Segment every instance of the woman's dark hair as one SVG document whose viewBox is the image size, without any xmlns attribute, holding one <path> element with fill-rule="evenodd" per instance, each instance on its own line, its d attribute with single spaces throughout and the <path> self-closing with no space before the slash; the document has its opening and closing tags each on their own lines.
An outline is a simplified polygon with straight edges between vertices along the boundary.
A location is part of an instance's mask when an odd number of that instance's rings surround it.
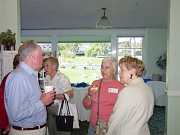
<svg viewBox="0 0 180 135">
<path fill-rule="evenodd" d="M 17 54 L 14 56 L 13 63 L 13 69 L 15 69 L 19 64 L 19 54 Z"/>
</svg>

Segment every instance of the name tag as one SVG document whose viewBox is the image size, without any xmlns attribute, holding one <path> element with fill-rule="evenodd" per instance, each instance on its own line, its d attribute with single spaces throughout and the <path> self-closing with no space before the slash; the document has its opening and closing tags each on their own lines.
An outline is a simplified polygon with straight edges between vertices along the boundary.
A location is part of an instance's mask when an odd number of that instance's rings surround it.
<svg viewBox="0 0 180 135">
<path fill-rule="evenodd" d="M 109 88 L 108 91 L 110 93 L 118 93 L 118 89 L 114 88 Z"/>
</svg>

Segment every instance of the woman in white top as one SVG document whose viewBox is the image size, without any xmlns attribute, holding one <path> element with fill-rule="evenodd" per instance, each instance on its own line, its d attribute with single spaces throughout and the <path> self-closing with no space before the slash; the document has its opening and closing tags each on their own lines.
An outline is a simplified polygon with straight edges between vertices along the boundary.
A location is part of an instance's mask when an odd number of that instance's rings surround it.
<svg viewBox="0 0 180 135">
<path fill-rule="evenodd" d="M 108 125 L 108 131 L 107 135 L 150 135 L 150 133 L 148 125 L 149 118 L 151 117 L 153 113 L 154 103 L 154 97 L 152 89 L 145 83 L 141 77 L 143 73 L 144 69 L 144 65 L 142 61 L 136 58 L 134 58 L 130 56 L 125 56 L 124 58 L 120 59 L 119 64 L 120 69 L 119 72 L 120 82 L 127 86 L 119 93 L 118 98 L 114 107 L 113 112 L 113 113 L 110 118 Z"/>
<path fill-rule="evenodd" d="M 64 95 L 62 94 L 66 93 L 69 97 L 70 99 L 73 95 L 73 93 L 70 81 L 68 77 L 64 74 L 59 71 L 58 72 L 59 63 L 57 58 L 53 57 L 50 57 L 45 59 L 43 65 L 44 65 L 44 69 L 46 74 L 46 78 L 45 79 L 46 85 L 52 85 L 56 93 L 55 99 L 53 104 L 49 106 L 48 107 L 48 127 L 49 135 L 70 135 L 70 132 L 67 132 L 57 131 L 55 123 L 53 116 L 58 113 L 59 102 L 60 104 L 62 99 L 63 100 L 64 99 Z"/>
</svg>

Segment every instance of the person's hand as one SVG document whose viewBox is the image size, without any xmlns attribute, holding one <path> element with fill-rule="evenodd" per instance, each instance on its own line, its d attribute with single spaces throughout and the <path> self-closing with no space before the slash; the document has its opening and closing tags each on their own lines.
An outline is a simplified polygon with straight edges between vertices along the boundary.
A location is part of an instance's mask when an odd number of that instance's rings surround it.
<svg viewBox="0 0 180 135">
<path fill-rule="evenodd" d="M 6 134 L 10 131 L 11 127 L 9 124 L 3 132 L 3 134 Z"/>
<path fill-rule="evenodd" d="M 54 101 L 55 97 L 55 91 L 49 91 L 51 92 L 44 93 L 42 94 L 40 99 L 44 105 L 48 105 L 52 103 Z"/>
<path fill-rule="evenodd" d="M 98 90 L 98 86 L 94 85 L 91 85 L 88 90 L 88 95 L 91 96 Z"/>
</svg>

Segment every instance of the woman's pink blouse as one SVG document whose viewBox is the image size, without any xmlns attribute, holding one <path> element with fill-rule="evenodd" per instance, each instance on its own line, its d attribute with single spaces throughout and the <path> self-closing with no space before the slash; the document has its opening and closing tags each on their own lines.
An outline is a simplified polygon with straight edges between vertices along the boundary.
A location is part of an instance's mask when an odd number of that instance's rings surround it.
<svg viewBox="0 0 180 135">
<path fill-rule="evenodd" d="M 99 115 L 100 113 L 100 118 L 106 122 L 108 122 L 111 114 L 112 114 L 113 110 L 113 108 L 115 104 L 118 94 L 124 87 L 123 83 L 122 85 L 118 80 L 114 80 L 109 82 L 102 81 L 101 87 L 100 90 L 100 110 Z M 89 108 L 91 109 L 90 122 L 93 127 L 95 127 L 95 126 L 97 119 L 98 100 L 98 99 L 98 91 L 92 95 L 91 98 L 91 103 L 89 106 L 86 102 L 85 104 L 85 100 L 82 101 L 83 105 L 85 108 Z M 99 86 L 100 80 L 96 80 L 91 84 L 98 86 Z"/>
</svg>

